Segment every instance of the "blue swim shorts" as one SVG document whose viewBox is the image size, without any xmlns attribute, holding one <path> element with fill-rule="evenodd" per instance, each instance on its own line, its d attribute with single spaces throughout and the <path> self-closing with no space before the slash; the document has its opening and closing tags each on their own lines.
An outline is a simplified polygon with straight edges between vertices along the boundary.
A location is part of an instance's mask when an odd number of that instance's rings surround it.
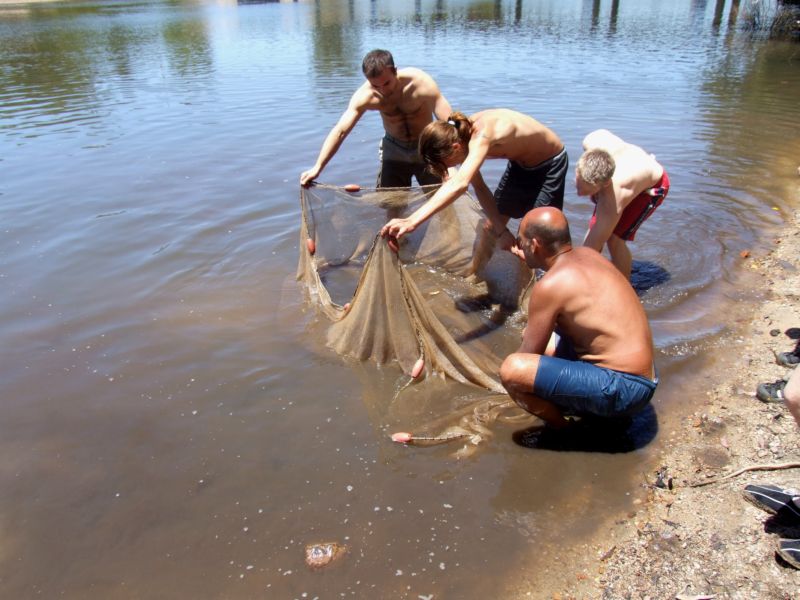
<svg viewBox="0 0 800 600">
<path fill-rule="evenodd" d="M 604 368 L 576 359 L 562 337 L 555 357 L 541 356 L 533 387 L 533 393 L 539 398 L 551 402 L 561 409 L 563 413 L 573 415 L 584 415 L 588 414 L 606 417 L 613 417 L 631 415 L 642 409 L 652 398 L 658 383 L 658 376 L 654 382 L 645 377 Z"/>
</svg>

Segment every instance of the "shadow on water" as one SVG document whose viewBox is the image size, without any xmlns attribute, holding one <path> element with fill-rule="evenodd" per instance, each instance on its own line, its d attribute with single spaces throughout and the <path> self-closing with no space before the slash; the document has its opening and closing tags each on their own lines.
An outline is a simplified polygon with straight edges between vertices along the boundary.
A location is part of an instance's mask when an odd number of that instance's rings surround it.
<svg viewBox="0 0 800 600">
<path fill-rule="evenodd" d="M 642 261 L 634 260 L 632 265 L 631 284 L 638 296 L 642 296 L 649 290 L 654 287 L 670 281 L 671 275 L 667 270 L 651 261 Z"/>
<path fill-rule="evenodd" d="M 480 338 L 502 327 L 511 315 L 512 316 L 516 311 L 516 307 L 505 307 L 501 305 L 492 309 L 492 297 L 488 294 L 471 297 L 463 297 L 456 300 L 456 309 L 462 312 L 467 312 L 480 311 L 485 316 L 481 325 L 471 330 L 460 335 L 455 335 L 454 340 L 459 344 L 465 343 L 472 340 Z"/>
<path fill-rule="evenodd" d="M 516 444 L 533 449 L 573 452 L 586 452 L 614 454 L 631 452 L 645 447 L 654 439 L 658 431 L 658 419 L 652 404 L 648 404 L 644 409 L 632 416 L 618 419 L 585 418 L 561 431 L 539 426 L 515 432 L 512 436 Z"/>
</svg>

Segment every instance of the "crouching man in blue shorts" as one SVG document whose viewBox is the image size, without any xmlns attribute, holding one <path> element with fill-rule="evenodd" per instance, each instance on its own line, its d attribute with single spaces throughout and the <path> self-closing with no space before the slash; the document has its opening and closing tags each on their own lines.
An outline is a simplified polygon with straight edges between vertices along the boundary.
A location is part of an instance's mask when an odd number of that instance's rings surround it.
<svg viewBox="0 0 800 600">
<path fill-rule="evenodd" d="M 519 350 L 506 358 L 500 372 L 502 383 L 517 404 L 555 429 L 567 425 L 564 415 L 615 417 L 630 415 L 642 409 L 651 399 L 658 383 L 653 362 L 652 335 L 646 315 L 636 294 L 628 281 L 615 266 L 592 248 L 572 246 L 567 220 L 562 212 L 552 207 L 541 207 L 528 212 L 521 223 L 515 252 L 531 268 L 542 268 L 546 273 L 532 288 L 528 310 L 528 321 Z"/>
</svg>

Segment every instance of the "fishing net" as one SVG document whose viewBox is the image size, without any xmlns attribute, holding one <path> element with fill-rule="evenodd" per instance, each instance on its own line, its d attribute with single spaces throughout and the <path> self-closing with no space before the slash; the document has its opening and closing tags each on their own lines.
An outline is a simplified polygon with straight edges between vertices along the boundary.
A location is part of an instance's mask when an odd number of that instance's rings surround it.
<svg viewBox="0 0 800 600">
<path fill-rule="evenodd" d="M 505 251 L 493 252 L 495 240 L 480 234 L 483 218 L 478 203 L 467 193 L 399 241 L 396 251 L 377 233 L 390 218 L 408 216 L 435 192 L 436 187 L 371 189 L 346 192 L 344 188 L 319 184 L 301 191 L 300 255 L 297 276 L 306 286 L 310 300 L 327 318 L 326 345 L 340 355 L 379 364 L 397 364 L 405 375 L 392 401 L 401 403 L 404 390 L 447 380 L 472 389 L 462 405 L 441 407 L 443 413 L 422 423 L 409 423 L 417 432 L 409 442 L 430 443 L 464 439 L 474 446 L 489 435 L 488 425 L 500 418 L 518 418 L 521 412 L 505 393 L 497 375 L 503 358 L 518 348 L 524 320 L 524 302 L 532 274 L 518 258 Z"/>
</svg>

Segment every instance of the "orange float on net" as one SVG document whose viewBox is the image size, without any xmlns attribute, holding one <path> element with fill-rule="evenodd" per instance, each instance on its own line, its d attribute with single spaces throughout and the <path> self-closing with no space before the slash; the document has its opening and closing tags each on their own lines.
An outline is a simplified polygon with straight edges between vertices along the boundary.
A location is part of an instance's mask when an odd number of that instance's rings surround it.
<svg viewBox="0 0 800 600">
<path fill-rule="evenodd" d="M 354 193 L 360 191 L 361 187 L 357 184 L 348 184 L 344 186 L 343 185 L 343 189 L 348 192 Z"/>
<path fill-rule="evenodd" d="M 351 307 L 351 303 L 347 302 L 343 307 L 343 308 L 345 312 L 349 312 L 349 311 Z"/>
<path fill-rule="evenodd" d="M 413 435 L 407 432 L 398 432 L 391 435 L 392 442 L 403 443 L 408 443 L 412 441 Z"/>
<path fill-rule="evenodd" d="M 312 256 L 315 254 L 316 249 L 316 245 L 314 240 L 310 238 L 308 238 L 306 242 L 308 251 Z"/>
<path fill-rule="evenodd" d="M 425 365 L 424 360 L 421 356 L 416 362 L 411 372 L 411 377 L 415 379 L 419 377 L 423 370 Z"/>
</svg>

